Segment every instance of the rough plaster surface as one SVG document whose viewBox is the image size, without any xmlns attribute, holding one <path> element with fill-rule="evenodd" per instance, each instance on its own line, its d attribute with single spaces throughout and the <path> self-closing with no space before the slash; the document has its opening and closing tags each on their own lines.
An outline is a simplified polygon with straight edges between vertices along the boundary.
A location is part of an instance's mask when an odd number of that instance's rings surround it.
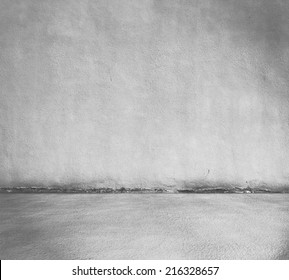
<svg viewBox="0 0 289 280">
<path fill-rule="evenodd" d="M 285 0 L 272 1 L 268 0 L 190 0 L 59 0 L 55 1 L 33 0 L 0 0 L 0 183 L 6 185 L 18 183 L 60 183 L 85 182 L 102 178 L 112 178 L 116 180 L 202 180 L 230 182 L 243 184 L 247 181 L 274 183 L 289 183 L 288 79 L 289 47 L 289 2 Z"/>
<path fill-rule="evenodd" d="M 262 195 L 232 195 L 224 194 L 218 195 L 202 194 L 196 195 L 166 194 L 140 195 L 126 194 L 118 195 L 100 194 L 96 195 L 38 194 L 0 194 L 0 259 L 7 259 L 289 259 L 289 245 L 288 241 L 289 229 L 288 194 Z"/>
</svg>

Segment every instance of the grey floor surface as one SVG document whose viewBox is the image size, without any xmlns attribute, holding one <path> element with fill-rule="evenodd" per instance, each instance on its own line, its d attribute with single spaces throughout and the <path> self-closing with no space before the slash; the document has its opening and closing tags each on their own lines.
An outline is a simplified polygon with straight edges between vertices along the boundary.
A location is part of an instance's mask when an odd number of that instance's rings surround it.
<svg viewBox="0 0 289 280">
<path fill-rule="evenodd" d="M 0 194 L 0 259 L 289 259 L 289 194 L 94 194 Z"/>
</svg>

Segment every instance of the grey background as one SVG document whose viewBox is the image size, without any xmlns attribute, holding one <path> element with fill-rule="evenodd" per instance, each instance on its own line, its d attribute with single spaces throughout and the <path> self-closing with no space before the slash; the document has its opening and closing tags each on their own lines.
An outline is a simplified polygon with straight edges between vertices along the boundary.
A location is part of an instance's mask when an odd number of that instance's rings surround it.
<svg viewBox="0 0 289 280">
<path fill-rule="evenodd" d="M 142 180 L 168 182 L 172 180 L 203 180 L 244 184 L 246 182 L 289 183 L 289 121 L 288 93 L 289 31 L 289 1 L 275 0 L 165 0 L 74 0 L 0 0 L 0 183 L 6 185 L 20 183 L 58 183 L 87 182 L 103 178 L 112 178 L 118 181 L 138 181 Z"/>
</svg>

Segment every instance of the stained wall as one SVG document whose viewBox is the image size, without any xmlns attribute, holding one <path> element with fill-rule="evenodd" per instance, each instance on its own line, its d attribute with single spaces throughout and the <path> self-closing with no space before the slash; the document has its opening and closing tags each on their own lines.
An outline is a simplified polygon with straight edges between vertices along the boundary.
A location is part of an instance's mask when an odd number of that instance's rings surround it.
<svg viewBox="0 0 289 280">
<path fill-rule="evenodd" d="M 243 184 L 247 181 L 274 183 L 287 183 L 289 179 L 289 84 L 288 80 L 289 50 L 289 2 L 265 0 L 121 0 L 50 0 L 0 0 L 0 179 L 2 184 L 32 182 L 48 184 L 54 183 L 86 182 L 103 178 L 112 178 L 116 180 L 199 180 L 204 178 L 213 182 L 233 182 Z"/>
</svg>

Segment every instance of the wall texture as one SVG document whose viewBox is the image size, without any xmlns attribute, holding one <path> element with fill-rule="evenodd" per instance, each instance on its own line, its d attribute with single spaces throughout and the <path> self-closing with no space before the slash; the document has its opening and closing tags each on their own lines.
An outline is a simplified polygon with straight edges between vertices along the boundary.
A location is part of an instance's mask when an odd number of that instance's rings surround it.
<svg viewBox="0 0 289 280">
<path fill-rule="evenodd" d="M 289 183 L 289 19 L 289 0 L 59 0 L 0 0 L 0 184 L 11 184 L 28 182 L 49 184 L 54 183 L 86 182 L 102 178 L 112 178 L 116 180 L 208 180 L 212 182 L 231 182 L 243 184 L 247 181 L 274 183 Z"/>
</svg>

